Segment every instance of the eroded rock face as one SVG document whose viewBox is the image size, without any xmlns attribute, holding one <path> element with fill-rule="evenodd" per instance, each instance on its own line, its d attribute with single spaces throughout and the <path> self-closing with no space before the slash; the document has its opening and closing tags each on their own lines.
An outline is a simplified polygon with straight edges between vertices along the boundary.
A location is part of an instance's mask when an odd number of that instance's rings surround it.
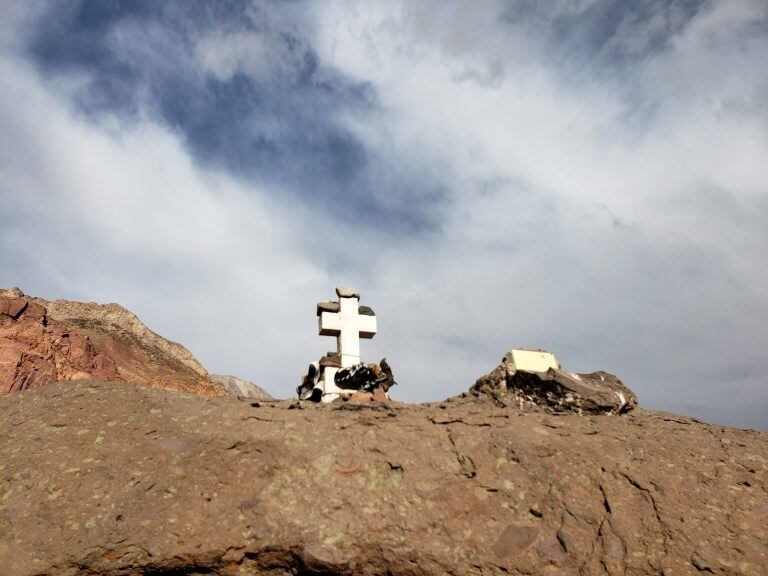
<svg viewBox="0 0 768 576">
<path fill-rule="evenodd" d="M 208 377 L 208 372 L 192 354 L 189 350 L 179 343 L 173 342 L 157 334 L 145 326 L 136 315 L 117 303 L 101 304 L 63 300 L 46 301 L 37 299 L 45 306 L 49 317 L 60 321 L 107 331 L 120 331 L 125 335 L 133 338 L 147 348 L 154 348 L 160 353 L 203 378 Z"/>
<path fill-rule="evenodd" d="M 0 562 L 4 576 L 99 574 L 104 576 L 132 574 L 405 575 L 533 574 L 554 575 L 683 574 L 762 575 L 768 573 L 768 434 L 708 425 L 693 419 L 636 408 L 622 417 L 524 412 L 513 406 L 496 406 L 471 395 L 428 406 L 385 403 L 319 405 L 294 401 L 252 403 L 229 397 L 209 398 L 118 382 L 79 382 L 52 385 L 0 398 Z"/>
<path fill-rule="evenodd" d="M 605 414 L 620 414 L 628 412 L 637 405 L 637 396 L 614 375 L 601 371 L 588 374 L 577 374 L 551 368 L 546 372 L 528 372 L 515 369 L 508 354 L 496 369 L 479 379 L 471 388 L 469 393 L 474 396 L 486 398 L 498 406 L 515 405 L 522 409 L 547 411 L 551 413 L 566 412 Z"/>
<path fill-rule="evenodd" d="M 273 397 L 253 382 L 247 381 L 231 375 L 220 375 L 212 374 L 211 377 L 214 383 L 222 387 L 229 393 L 235 396 L 241 396 L 249 399 L 266 401 L 275 399 Z"/>
<path fill-rule="evenodd" d="M 127 380 L 147 386 L 192 392 L 206 396 L 227 395 L 226 390 L 215 384 L 202 366 L 187 349 L 152 332 L 131 312 L 116 304 L 103 305 L 60 300 L 54 301 L 28 297 L 17 289 L 0 290 L 0 395 L 59 381 L 92 378 L 108 380 Z"/>
<path fill-rule="evenodd" d="M 12 292 L 7 295 L 0 295 L 0 395 L 48 384 L 56 381 L 97 378 L 113 380 L 119 378 L 115 364 L 109 357 L 94 347 L 88 338 L 61 322 L 52 319 L 47 316 L 45 307 L 18 292 Z"/>
</svg>

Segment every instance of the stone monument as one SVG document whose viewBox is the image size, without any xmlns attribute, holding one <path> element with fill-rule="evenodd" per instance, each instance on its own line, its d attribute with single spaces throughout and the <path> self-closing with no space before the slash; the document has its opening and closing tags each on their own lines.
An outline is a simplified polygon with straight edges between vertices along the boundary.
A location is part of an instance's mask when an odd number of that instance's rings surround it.
<svg viewBox="0 0 768 576">
<path fill-rule="evenodd" d="M 312 364 L 297 390 L 300 398 L 320 401 L 327 403 L 339 398 L 348 399 L 361 390 L 370 391 L 381 389 L 384 398 L 388 399 L 387 392 L 390 386 L 395 384 L 385 358 L 378 364 L 362 364 L 360 352 L 360 339 L 372 339 L 377 333 L 376 316 L 371 308 L 359 305 L 360 295 L 357 290 L 347 288 L 337 287 L 336 292 L 339 301 L 325 301 L 317 304 L 318 327 L 320 336 L 335 336 L 337 343 L 337 352 L 329 352 L 318 362 Z"/>
</svg>

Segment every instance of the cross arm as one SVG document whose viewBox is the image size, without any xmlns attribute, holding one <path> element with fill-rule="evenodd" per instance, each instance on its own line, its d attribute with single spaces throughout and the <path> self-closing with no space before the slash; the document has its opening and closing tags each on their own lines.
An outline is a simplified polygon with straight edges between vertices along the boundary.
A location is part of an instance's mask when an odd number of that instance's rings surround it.
<svg viewBox="0 0 768 576">
<path fill-rule="evenodd" d="M 375 335 L 377 331 L 376 316 L 360 315 L 358 318 L 358 322 L 359 338 L 372 339 Z"/>
<path fill-rule="evenodd" d="M 319 316 L 319 334 L 327 336 L 336 336 L 340 334 L 341 328 L 340 314 L 324 311 L 322 311 Z"/>
</svg>

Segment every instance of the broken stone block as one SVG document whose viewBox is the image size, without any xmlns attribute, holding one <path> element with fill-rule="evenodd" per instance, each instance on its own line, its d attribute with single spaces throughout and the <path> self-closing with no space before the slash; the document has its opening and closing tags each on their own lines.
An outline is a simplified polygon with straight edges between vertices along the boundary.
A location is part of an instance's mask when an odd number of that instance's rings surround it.
<svg viewBox="0 0 768 576">
<path fill-rule="evenodd" d="M 375 316 L 373 309 L 368 306 L 366 306 L 362 305 L 358 307 L 358 314 L 360 315 L 371 316 Z"/>
<path fill-rule="evenodd" d="M 317 316 L 321 316 L 322 312 L 328 312 L 335 313 L 339 312 L 340 308 L 340 304 L 337 302 L 328 301 L 324 301 L 317 304 Z"/>
<path fill-rule="evenodd" d="M 522 409 L 559 413 L 568 412 L 602 414 L 619 414 L 627 412 L 637 405 L 637 396 L 614 375 L 601 371 L 588 374 L 569 373 L 558 368 L 549 367 L 546 371 L 532 371 L 518 369 L 513 355 L 507 354 L 498 367 L 488 374 L 478 379 L 469 392 L 474 396 L 486 398 L 495 404 L 501 406 L 510 406 L 515 405 Z"/>
<path fill-rule="evenodd" d="M 528 349 L 523 348 L 512 350 L 506 354 L 503 361 L 513 369 L 531 372 L 545 372 L 551 368 L 556 369 L 560 369 L 560 365 L 553 354 L 545 350 L 537 349 Z"/>
<path fill-rule="evenodd" d="M 341 358 L 339 354 L 335 352 L 329 352 L 322 357 L 319 363 L 320 367 L 324 368 L 327 367 L 334 367 L 341 368 Z"/>
<path fill-rule="evenodd" d="M 337 295 L 341 298 L 355 298 L 360 299 L 360 293 L 358 290 L 354 289 L 341 287 L 337 287 L 336 290 Z"/>
</svg>

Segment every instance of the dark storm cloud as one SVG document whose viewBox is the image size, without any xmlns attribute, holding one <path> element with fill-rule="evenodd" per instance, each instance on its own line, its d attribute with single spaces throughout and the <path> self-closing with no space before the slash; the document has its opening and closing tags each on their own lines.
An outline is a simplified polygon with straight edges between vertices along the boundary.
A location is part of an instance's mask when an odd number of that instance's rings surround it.
<svg viewBox="0 0 768 576">
<path fill-rule="evenodd" d="M 370 215 L 372 224 L 413 232 L 436 224 L 428 209 L 441 199 L 438 194 L 415 195 L 415 191 L 435 186 L 418 181 L 418 175 L 401 171 L 397 179 L 376 177 L 381 162 L 344 124 L 344 117 L 364 117 L 377 109 L 374 89 L 367 83 L 352 81 L 321 62 L 295 12 L 310 9 L 300 3 L 207 2 L 87 1 L 54 2 L 38 21 L 27 50 L 41 69 L 52 76 L 83 75 L 84 81 L 75 88 L 73 99 L 82 112 L 92 117 L 116 116 L 129 123 L 149 114 L 181 134 L 194 157 L 204 165 L 221 168 L 253 181 L 271 186 L 319 209 L 349 219 L 360 210 Z M 200 43 L 209 39 L 213 51 L 218 49 L 216 42 L 239 34 L 265 44 L 266 65 L 254 73 L 246 57 L 221 73 L 200 63 Z M 409 197 L 408 207 L 395 199 Z"/>
</svg>

